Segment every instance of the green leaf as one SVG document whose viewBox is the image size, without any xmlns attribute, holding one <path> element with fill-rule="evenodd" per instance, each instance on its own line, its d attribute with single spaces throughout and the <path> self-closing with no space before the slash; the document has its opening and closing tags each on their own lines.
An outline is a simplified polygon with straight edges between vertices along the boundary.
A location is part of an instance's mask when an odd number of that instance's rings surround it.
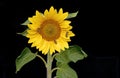
<svg viewBox="0 0 120 78">
<path fill-rule="evenodd" d="M 20 71 L 21 68 L 26 64 L 34 59 L 35 59 L 36 55 L 36 54 L 31 52 L 29 48 L 26 47 L 18 57 L 17 56 L 15 63 L 16 61 L 16 74 L 19 70 Z"/>
<path fill-rule="evenodd" d="M 67 18 L 65 19 L 68 19 L 76 17 L 78 13 L 78 10 L 77 12 L 71 13 L 69 13 Z"/>
<path fill-rule="evenodd" d="M 81 47 L 76 45 L 72 45 L 74 46 L 70 46 L 69 49 L 65 49 L 67 50 L 60 52 L 57 56 L 56 54 L 55 60 L 56 58 L 57 62 L 64 63 L 74 62 L 74 63 L 78 61 L 79 60 L 81 60 L 87 57 L 87 54 L 83 51 Z"/>
<path fill-rule="evenodd" d="M 57 62 L 64 63 L 69 63 L 70 61 L 70 59 L 68 57 L 68 52 L 69 54 L 68 50 L 64 51 L 63 51 L 57 55 L 56 56 L 55 58 Z"/>
<path fill-rule="evenodd" d="M 27 29 L 21 33 L 16 33 L 23 36 L 25 36 L 27 35 L 27 30 L 29 29 Z"/>
<path fill-rule="evenodd" d="M 70 46 L 69 51 L 69 53 L 68 57 L 70 60 L 71 61 L 75 63 L 76 62 L 79 60 L 82 60 L 87 57 L 87 54 L 83 51 L 81 47 L 77 45 L 73 45 L 75 46 Z"/>
<path fill-rule="evenodd" d="M 57 70 L 56 77 L 59 78 L 78 78 L 76 73 L 69 65 L 68 66 L 69 62 L 74 62 L 74 63 L 78 61 L 79 60 L 81 60 L 87 57 L 87 54 L 83 51 L 81 47 L 77 45 L 72 45 L 74 46 L 71 46 L 67 49 L 64 51 L 62 51 L 56 55 L 55 59 L 57 62 L 56 63 L 58 68 L 61 68 Z"/>
<path fill-rule="evenodd" d="M 70 67 L 68 67 L 70 66 L 66 64 L 62 64 L 62 65 L 58 67 L 61 68 L 57 70 L 56 74 L 56 78 L 78 78 L 77 73 Z"/>
<path fill-rule="evenodd" d="M 88 56 L 82 49 L 81 51 L 86 59 L 87 55 Z"/>
<path fill-rule="evenodd" d="M 28 20 L 25 21 L 25 22 L 20 25 L 27 25 L 31 22 Z"/>
</svg>

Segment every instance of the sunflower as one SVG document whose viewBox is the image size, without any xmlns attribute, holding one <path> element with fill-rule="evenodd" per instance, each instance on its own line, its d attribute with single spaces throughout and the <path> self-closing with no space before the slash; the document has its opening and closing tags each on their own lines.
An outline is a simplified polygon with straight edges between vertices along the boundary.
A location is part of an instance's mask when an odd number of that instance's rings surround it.
<svg viewBox="0 0 120 78">
<path fill-rule="evenodd" d="M 70 37 L 72 37 L 76 35 L 70 31 L 72 28 L 73 27 L 69 24 L 72 22 L 68 20 L 64 20 L 67 18 L 68 14 L 68 12 L 63 13 L 63 9 L 61 7 L 57 13 L 57 10 L 52 7 L 54 6 L 50 7 L 49 11 L 46 9 L 43 14 L 38 11 L 36 11 L 36 13 L 33 17 L 29 17 L 28 20 L 32 23 L 30 23 L 27 25 L 29 29 L 26 31 L 28 32 L 26 36 L 28 39 L 29 37 L 28 43 L 32 43 L 31 47 L 35 47 L 41 51 L 42 51 L 42 53 L 46 55 L 49 51 L 51 55 L 56 51 L 60 52 L 62 49 L 64 52 L 65 48 L 69 48 L 68 42 L 72 41 L 70 39 Z"/>
</svg>

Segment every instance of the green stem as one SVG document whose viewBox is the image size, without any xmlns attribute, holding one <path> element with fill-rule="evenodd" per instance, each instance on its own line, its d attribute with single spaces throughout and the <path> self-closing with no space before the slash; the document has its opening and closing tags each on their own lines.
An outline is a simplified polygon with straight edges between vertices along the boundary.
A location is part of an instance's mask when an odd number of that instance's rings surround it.
<svg viewBox="0 0 120 78">
<path fill-rule="evenodd" d="M 47 65 L 46 60 L 45 62 L 44 58 L 39 55 L 36 56 L 38 57 L 43 61 L 45 66 Z"/>
<path fill-rule="evenodd" d="M 56 56 L 57 55 L 59 54 L 57 53 L 52 56 L 52 62 Z"/>
<path fill-rule="evenodd" d="M 61 68 L 56 67 L 54 68 L 53 68 L 51 72 L 53 73 L 54 71 L 59 69 Z"/>
<path fill-rule="evenodd" d="M 50 51 L 47 55 L 47 68 L 46 66 L 47 74 L 47 78 L 52 78 L 52 71 L 51 73 L 52 67 L 52 54 L 51 56 Z"/>
</svg>

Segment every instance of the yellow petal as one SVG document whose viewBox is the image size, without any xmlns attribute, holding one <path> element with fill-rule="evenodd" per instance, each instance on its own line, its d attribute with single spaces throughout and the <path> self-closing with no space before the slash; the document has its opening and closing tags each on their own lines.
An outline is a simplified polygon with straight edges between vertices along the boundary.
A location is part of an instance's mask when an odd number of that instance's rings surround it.
<svg viewBox="0 0 120 78">
<path fill-rule="evenodd" d="M 70 21 L 66 20 L 61 23 L 60 24 L 61 27 L 63 28 L 67 28 L 71 25 L 68 25 L 72 22 Z"/>
<path fill-rule="evenodd" d="M 67 47 L 69 47 L 67 42 L 65 41 L 61 38 L 60 37 L 59 41 L 61 45 L 61 47 L 69 48 Z M 63 50 L 64 50 L 64 49 L 63 48 Z"/>
<path fill-rule="evenodd" d="M 44 42 L 43 38 L 40 42 L 39 46 L 35 46 L 40 50 L 38 51 L 42 51 L 41 47 L 43 46 Z"/>
<path fill-rule="evenodd" d="M 48 10 L 45 10 L 44 15 L 45 13 L 45 18 L 47 19 L 51 19 L 57 14 L 57 10 L 53 8 L 55 7 L 52 6 L 49 10 L 49 13 Z"/>
<path fill-rule="evenodd" d="M 46 48 L 47 42 L 48 41 L 42 40 L 43 42 L 42 46 L 38 48 L 41 49 L 42 53 L 44 54 L 43 50 Z"/>
<path fill-rule="evenodd" d="M 40 26 L 37 26 L 34 24 L 28 24 L 28 27 L 33 30 L 35 30 Z"/>
<path fill-rule="evenodd" d="M 32 35 L 28 38 L 30 38 L 28 42 L 28 43 L 32 43 L 33 42 L 38 41 L 38 36 L 40 35 L 35 34 L 33 35 Z M 28 36 L 30 35 L 29 33 Z"/>
<path fill-rule="evenodd" d="M 35 34 L 38 33 L 34 30 L 28 30 L 26 31 L 30 34 Z"/>
<path fill-rule="evenodd" d="M 49 10 L 50 13 L 54 13 L 54 7 L 52 5 L 51 8 Z"/>
<path fill-rule="evenodd" d="M 69 48 L 69 46 L 67 42 L 65 40 L 64 43 L 65 48 Z"/>
<path fill-rule="evenodd" d="M 37 22 L 38 25 L 39 23 L 44 21 L 46 19 L 44 18 L 45 16 L 37 10 L 36 11 L 36 17 L 35 18 Z"/>
<path fill-rule="evenodd" d="M 71 37 L 75 36 L 75 35 L 72 31 L 68 31 L 68 36 Z"/>
<path fill-rule="evenodd" d="M 63 9 L 61 7 L 58 13 L 59 14 L 63 14 Z"/>
<path fill-rule="evenodd" d="M 57 40 L 57 47 L 60 47 L 60 49 L 65 50 L 63 42 L 60 38 Z"/>
<path fill-rule="evenodd" d="M 45 47 L 42 51 L 45 56 L 49 51 L 50 45 L 47 41 L 46 49 Z"/>
<path fill-rule="evenodd" d="M 29 32 L 26 36 L 26 37 L 31 38 L 33 38 L 39 35 L 38 33 L 33 34 L 29 34 Z"/>
<path fill-rule="evenodd" d="M 37 43 L 35 42 L 33 42 L 31 46 L 32 47 L 38 46 L 37 45 Z"/>
<path fill-rule="evenodd" d="M 38 38 L 34 41 L 31 47 L 32 47 L 39 46 L 42 39 L 43 38 L 39 35 L 35 37 Z M 35 48 L 39 49 L 37 47 Z"/>
<path fill-rule="evenodd" d="M 43 16 L 37 9 L 36 12 L 36 16 L 43 17 Z"/>
<path fill-rule="evenodd" d="M 36 23 L 36 20 L 34 15 L 33 17 L 29 17 L 28 20 L 32 23 Z"/>
<path fill-rule="evenodd" d="M 60 23 L 64 21 L 63 20 L 67 18 L 68 14 L 68 12 L 62 14 L 58 14 L 58 18 L 55 19 Z"/>
<path fill-rule="evenodd" d="M 53 54 L 55 51 L 54 47 L 54 43 L 52 42 L 50 42 L 50 54 Z"/>
<path fill-rule="evenodd" d="M 44 12 L 44 16 L 48 16 L 49 14 L 48 10 L 46 9 Z"/>
<path fill-rule="evenodd" d="M 60 52 L 61 47 L 58 41 L 57 44 L 55 46 L 56 51 Z"/>
</svg>

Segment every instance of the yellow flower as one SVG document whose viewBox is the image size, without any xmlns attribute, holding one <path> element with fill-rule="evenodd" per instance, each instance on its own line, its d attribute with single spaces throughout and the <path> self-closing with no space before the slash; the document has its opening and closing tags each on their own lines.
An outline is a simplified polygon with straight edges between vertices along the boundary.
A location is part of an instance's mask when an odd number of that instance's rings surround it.
<svg viewBox="0 0 120 78">
<path fill-rule="evenodd" d="M 42 53 L 46 55 L 49 51 L 51 55 L 56 51 L 60 52 L 61 50 L 65 50 L 65 48 L 69 48 L 68 42 L 71 42 L 70 37 L 75 36 L 75 34 L 70 31 L 72 28 L 72 26 L 68 25 L 72 22 L 68 20 L 64 20 L 67 18 L 68 14 L 68 12 L 63 13 L 63 9 L 61 8 L 57 13 L 57 10 L 52 7 L 49 10 L 49 11 L 46 9 L 43 14 L 38 11 L 36 11 L 36 15 L 32 16 L 34 17 L 29 17 L 28 20 L 32 23 L 28 24 L 28 28 L 30 28 L 26 31 L 29 33 L 25 36 L 28 38 L 29 38 L 29 39 L 28 43 L 32 43 L 32 46 L 30 47 L 35 47 L 41 51 L 42 51 Z"/>
</svg>

